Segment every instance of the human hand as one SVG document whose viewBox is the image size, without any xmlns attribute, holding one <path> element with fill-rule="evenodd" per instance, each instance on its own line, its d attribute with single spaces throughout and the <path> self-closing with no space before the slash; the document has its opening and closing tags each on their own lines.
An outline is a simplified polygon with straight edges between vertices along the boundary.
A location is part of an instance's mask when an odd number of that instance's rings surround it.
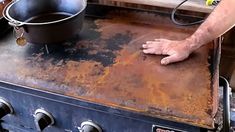
<svg viewBox="0 0 235 132">
<path fill-rule="evenodd" d="M 147 54 L 165 55 L 169 55 L 168 56 L 162 59 L 161 62 L 162 65 L 166 65 L 171 63 L 181 61 L 186 59 L 191 53 L 193 51 L 191 47 L 190 46 L 191 41 L 187 40 L 187 39 L 180 41 L 175 41 L 164 39 L 156 39 L 153 41 L 148 41 L 144 44 L 142 45 L 143 49 L 143 52 Z"/>
</svg>

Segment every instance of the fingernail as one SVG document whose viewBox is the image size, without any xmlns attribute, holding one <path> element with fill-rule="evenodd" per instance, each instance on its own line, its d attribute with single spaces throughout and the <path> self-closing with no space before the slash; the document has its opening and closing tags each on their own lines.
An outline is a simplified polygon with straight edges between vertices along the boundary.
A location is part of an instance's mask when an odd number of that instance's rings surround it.
<svg viewBox="0 0 235 132">
<path fill-rule="evenodd" d="M 148 41 L 146 43 L 148 44 L 152 42 Z"/>
<path fill-rule="evenodd" d="M 144 44 L 141 46 L 144 48 L 147 46 Z"/>
<path fill-rule="evenodd" d="M 147 53 L 147 50 L 143 50 L 144 53 Z"/>
<path fill-rule="evenodd" d="M 167 65 L 169 63 L 168 60 L 164 60 L 164 58 L 161 62 L 162 65 Z"/>
</svg>

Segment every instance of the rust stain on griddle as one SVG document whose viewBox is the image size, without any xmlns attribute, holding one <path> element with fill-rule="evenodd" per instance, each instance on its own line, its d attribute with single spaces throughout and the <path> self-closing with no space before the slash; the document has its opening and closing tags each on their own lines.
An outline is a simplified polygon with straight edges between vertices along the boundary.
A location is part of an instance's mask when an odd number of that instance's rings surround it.
<svg viewBox="0 0 235 132">
<path fill-rule="evenodd" d="M 160 63 L 161 56 L 147 55 L 143 54 L 140 48 L 145 41 L 157 38 L 178 39 L 182 39 L 190 35 L 194 30 L 194 28 L 175 28 L 165 17 L 155 16 L 151 14 L 130 14 L 126 13 L 121 17 L 115 17 L 108 19 L 99 19 L 92 23 L 92 21 L 87 21 L 85 28 L 82 32 L 79 40 L 72 44 L 67 44 L 62 51 L 54 51 L 48 55 L 39 50 L 37 54 L 29 55 L 25 55 L 22 51 L 20 55 L 9 54 L 6 52 L 0 54 L 0 60 L 6 60 L 4 65 L 0 67 L 0 78 L 9 81 L 39 89 L 50 91 L 101 104 L 144 114 L 156 117 L 178 121 L 209 128 L 213 127 L 212 100 L 211 75 L 208 66 L 208 56 L 209 46 L 201 48 L 191 55 L 189 59 L 183 62 L 167 66 L 161 66 Z M 25 52 L 31 49 L 29 46 L 24 49 L 19 49 Z M 109 16 L 119 16 L 114 13 Z M 90 37 L 93 33 L 96 37 Z M 88 24 L 93 24 L 93 28 Z"/>
</svg>

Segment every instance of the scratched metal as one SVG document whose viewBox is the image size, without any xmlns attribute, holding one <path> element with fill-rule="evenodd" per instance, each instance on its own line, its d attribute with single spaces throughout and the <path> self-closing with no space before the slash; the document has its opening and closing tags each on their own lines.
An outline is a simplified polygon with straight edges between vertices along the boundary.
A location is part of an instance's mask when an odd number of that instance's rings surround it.
<svg viewBox="0 0 235 132">
<path fill-rule="evenodd" d="M 87 17 L 85 21 L 83 29 L 79 36 L 68 42 L 58 45 L 49 45 L 50 54 L 46 54 L 44 46 L 29 44 L 24 47 L 17 46 L 14 39 L 11 34 L 0 40 L 0 80 L 32 87 L 32 88 L 44 90 L 69 96 L 103 105 L 140 113 L 145 115 L 167 119 L 208 128 L 213 128 L 213 99 L 212 95 L 213 91 L 208 61 L 210 46 L 202 47 L 190 56 L 186 61 L 167 66 L 160 66 L 160 59 L 164 56 L 146 55 L 141 52 L 141 46 L 145 41 L 160 38 L 179 40 L 189 36 L 196 28 L 189 28 L 175 27 L 167 17 L 149 13 L 115 11 L 110 13 L 104 18 L 97 18 Z"/>
</svg>

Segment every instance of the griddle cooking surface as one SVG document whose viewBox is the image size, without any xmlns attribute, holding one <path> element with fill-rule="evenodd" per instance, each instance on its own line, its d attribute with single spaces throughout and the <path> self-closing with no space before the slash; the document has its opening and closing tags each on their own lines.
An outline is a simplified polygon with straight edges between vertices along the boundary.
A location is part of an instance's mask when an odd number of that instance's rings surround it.
<svg viewBox="0 0 235 132">
<path fill-rule="evenodd" d="M 0 41 L 0 80 L 2 80 L 35 88 L 65 95 L 107 106 L 130 111 L 150 116 L 163 118 L 209 128 L 213 127 L 213 101 L 211 83 L 211 75 L 209 69 L 208 56 L 209 46 L 201 48 L 191 55 L 189 59 L 183 62 L 167 66 L 161 66 L 160 63 L 162 56 L 146 55 L 142 53 L 141 46 L 145 41 L 157 38 L 177 39 L 180 40 L 190 35 L 196 29 L 187 27 L 185 29 L 173 26 L 167 16 L 159 16 L 154 14 L 142 12 L 135 12 L 115 11 L 108 14 L 103 18 L 87 17 L 82 31 L 78 37 L 62 45 L 49 46 L 50 54 L 46 54 L 44 46 L 28 44 L 24 47 L 17 46 L 14 38 L 10 35 Z"/>
</svg>

